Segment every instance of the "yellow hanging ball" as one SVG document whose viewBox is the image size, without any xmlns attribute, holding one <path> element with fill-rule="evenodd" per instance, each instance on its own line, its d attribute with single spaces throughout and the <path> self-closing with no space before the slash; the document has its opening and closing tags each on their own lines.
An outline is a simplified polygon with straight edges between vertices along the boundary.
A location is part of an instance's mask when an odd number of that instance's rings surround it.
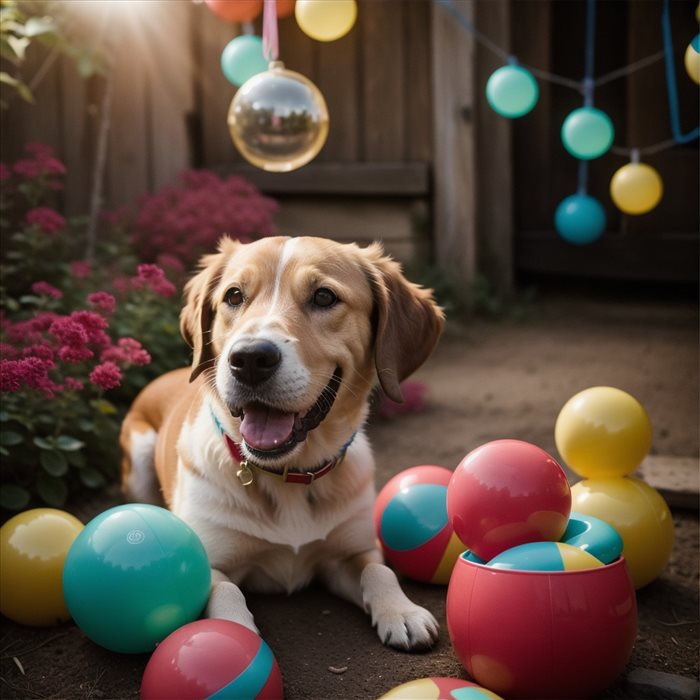
<svg viewBox="0 0 700 700">
<path fill-rule="evenodd" d="M 297 0 L 295 7 L 295 18 L 302 31 L 313 39 L 320 41 L 334 41 L 348 33 L 354 25 L 357 17 L 357 7 L 356 0 Z"/>
<path fill-rule="evenodd" d="M 650 449 L 652 440 L 652 426 L 646 411 L 636 399 L 625 391 L 612 387 L 600 386 L 586 389 L 573 396 L 561 409 L 555 424 L 555 443 L 562 458 L 571 469 L 581 476 L 591 478 L 620 477 L 631 473 L 638 467 Z"/>
<path fill-rule="evenodd" d="M 630 477 L 619 478 L 587 479 L 574 485 L 571 490 L 573 511 L 598 518 L 610 524 L 620 535 L 624 544 L 622 555 L 625 559 L 635 588 L 641 588 L 657 578 L 666 566 L 670 558 L 674 540 L 673 520 L 667 504 L 656 490 L 641 480 Z"/>
<path fill-rule="evenodd" d="M 23 512 L 11 518 L 0 529 L 0 611 L 9 618 L 21 624 L 39 626 L 51 625 L 71 618 L 64 600 L 62 580 L 65 557 L 74 541 L 84 526 L 78 519 L 66 512 L 50 508 L 38 508 Z"/>
<path fill-rule="evenodd" d="M 288 172 L 301 167 L 314 158 L 325 144 L 329 127 L 328 113 L 325 101 L 319 89 L 306 77 L 296 72 L 287 70 L 281 61 L 271 63 L 269 69 L 250 78 L 239 88 L 230 105 L 227 122 L 232 139 L 239 152 L 251 163 L 264 170 L 274 172 Z"/>
<path fill-rule="evenodd" d="M 627 214 L 636 215 L 644 214 L 655 208 L 661 200 L 663 193 L 663 182 L 657 171 L 652 167 L 643 163 L 630 163 L 620 168 L 614 175 L 610 184 L 610 191 L 611 197 L 618 209 Z"/>
<path fill-rule="evenodd" d="M 697 34 L 689 44 L 686 49 L 684 57 L 684 62 L 686 70 L 689 76 L 695 83 L 700 84 L 700 34 Z"/>
</svg>

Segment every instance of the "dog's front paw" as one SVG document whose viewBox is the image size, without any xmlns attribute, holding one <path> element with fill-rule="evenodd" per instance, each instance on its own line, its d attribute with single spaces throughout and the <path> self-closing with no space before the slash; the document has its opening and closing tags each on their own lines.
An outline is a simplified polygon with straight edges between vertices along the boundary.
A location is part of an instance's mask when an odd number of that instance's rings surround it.
<svg viewBox="0 0 700 700">
<path fill-rule="evenodd" d="M 257 634 L 259 633 L 252 614 L 248 608 L 243 594 L 237 586 L 228 580 L 215 583 L 212 587 L 206 610 L 206 618 L 221 618 L 236 622 L 248 628 Z"/>
<path fill-rule="evenodd" d="M 438 639 L 439 626 L 433 615 L 425 609 L 413 603 L 403 592 L 393 571 L 381 564 L 373 563 L 364 568 L 361 581 L 364 605 L 371 616 L 372 623 L 377 629 L 378 634 L 383 643 L 394 648 L 411 651 L 431 648 Z"/>
</svg>

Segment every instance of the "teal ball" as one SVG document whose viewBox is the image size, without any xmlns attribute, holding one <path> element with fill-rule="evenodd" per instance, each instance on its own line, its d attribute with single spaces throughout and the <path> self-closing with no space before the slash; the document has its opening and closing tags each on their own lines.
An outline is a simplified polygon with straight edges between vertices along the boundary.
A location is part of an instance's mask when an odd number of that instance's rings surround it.
<svg viewBox="0 0 700 700">
<path fill-rule="evenodd" d="M 211 582 L 211 570 L 203 544 L 196 534 L 186 523 L 166 509 L 144 504 L 127 504 L 107 510 L 90 521 L 72 544 L 65 561 L 63 576 L 63 587 L 66 604 L 76 623 L 92 641 L 112 651 L 127 653 L 149 652 L 172 631 L 199 617 L 208 599 Z"/>
<path fill-rule="evenodd" d="M 577 245 L 584 245 L 592 243 L 601 237 L 606 227 L 606 217 L 604 209 L 598 200 L 586 194 L 575 194 L 564 199 L 558 206 L 555 213 L 555 227 L 560 236 L 568 242 Z"/>
<path fill-rule="evenodd" d="M 500 115 L 509 118 L 517 118 L 523 116 L 531 111 L 537 102 L 539 95 L 539 90 L 537 82 L 530 71 L 518 65 L 506 65 L 498 69 L 490 76 L 486 86 L 486 94 L 487 100 L 492 109 Z"/>
<path fill-rule="evenodd" d="M 563 144 L 568 152 L 576 158 L 584 160 L 591 160 L 599 157 L 606 153 L 612 145 L 614 137 L 614 128 L 612 122 L 606 113 L 594 107 L 581 107 L 571 112 L 564 121 L 561 130 L 561 136 Z"/>
<path fill-rule="evenodd" d="M 220 61 L 222 71 L 227 80 L 236 86 L 240 86 L 254 76 L 267 70 L 269 62 L 264 58 L 262 40 L 259 36 L 243 34 L 236 37 L 227 44 L 222 53 Z"/>
</svg>

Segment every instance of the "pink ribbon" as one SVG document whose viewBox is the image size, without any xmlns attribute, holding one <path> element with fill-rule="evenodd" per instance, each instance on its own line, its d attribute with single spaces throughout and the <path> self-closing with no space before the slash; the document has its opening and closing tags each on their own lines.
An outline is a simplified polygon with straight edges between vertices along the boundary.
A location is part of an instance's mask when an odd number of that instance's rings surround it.
<svg viewBox="0 0 700 700">
<path fill-rule="evenodd" d="M 263 21 L 262 40 L 263 38 L 263 54 L 267 61 L 276 61 L 279 53 L 276 0 L 264 0 Z"/>
</svg>

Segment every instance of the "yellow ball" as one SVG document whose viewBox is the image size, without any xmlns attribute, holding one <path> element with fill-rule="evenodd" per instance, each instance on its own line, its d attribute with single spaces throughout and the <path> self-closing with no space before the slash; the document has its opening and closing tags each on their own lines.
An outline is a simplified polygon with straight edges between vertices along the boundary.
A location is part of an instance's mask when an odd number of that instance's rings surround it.
<svg viewBox="0 0 700 700">
<path fill-rule="evenodd" d="M 562 458 L 571 469 L 581 476 L 593 478 L 618 477 L 632 473 L 639 466 L 651 447 L 652 429 L 650 420 L 642 405 L 631 395 L 617 388 L 602 386 L 586 389 L 573 396 L 561 409 L 555 425 L 555 443 Z"/>
<path fill-rule="evenodd" d="M 264 170 L 274 172 L 287 172 L 302 167 L 316 156 L 325 143 L 329 129 L 328 113 L 325 101 L 319 89 L 303 75 L 286 69 L 281 61 L 271 63 L 269 69 L 252 77 L 241 86 L 232 100 L 228 114 L 228 127 L 235 146 L 250 163 Z"/>
<path fill-rule="evenodd" d="M 664 570 L 670 558 L 674 540 L 673 520 L 667 504 L 657 491 L 641 480 L 630 477 L 622 478 L 592 479 L 583 480 L 572 487 L 572 510 L 599 518 L 613 526 L 624 540 L 623 553 L 635 588 L 639 589 L 651 582 Z"/>
<path fill-rule="evenodd" d="M 695 83 L 700 84 L 700 54 L 691 42 L 687 47 L 685 52 L 684 59 L 685 68 L 689 76 Z M 698 42 L 697 36 L 694 42 Z"/>
<path fill-rule="evenodd" d="M 663 182 L 657 171 L 652 167 L 643 163 L 630 163 L 620 168 L 614 175 L 610 184 L 610 194 L 617 208 L 627 214 L 636 215 L 644 214 L 655 208 L 661 200 L 663 193 Z"/>
<path fill-rule="evenodd" d="M 9 618 L 21 624 L 40 626 L 51 625 L 71 618 L 64 600 L 62 581 L 64 561 L 73 542 L 83 528 L 83 524 L 76 518 L 65 511 L 48 508 L 38 508 L 21 513 L 8 520 L 0 529 L 0 611 Z"/>
<path fill-rule="evenodd" d="M 305 34 L 318 41 L 332 41 L 341 37 L 350 31 L 355 23 L 357 14 L 357 7 L 356 0 L 297 0 L 295 7 L 295 17 L 299 26 Z"/>
</svg>

